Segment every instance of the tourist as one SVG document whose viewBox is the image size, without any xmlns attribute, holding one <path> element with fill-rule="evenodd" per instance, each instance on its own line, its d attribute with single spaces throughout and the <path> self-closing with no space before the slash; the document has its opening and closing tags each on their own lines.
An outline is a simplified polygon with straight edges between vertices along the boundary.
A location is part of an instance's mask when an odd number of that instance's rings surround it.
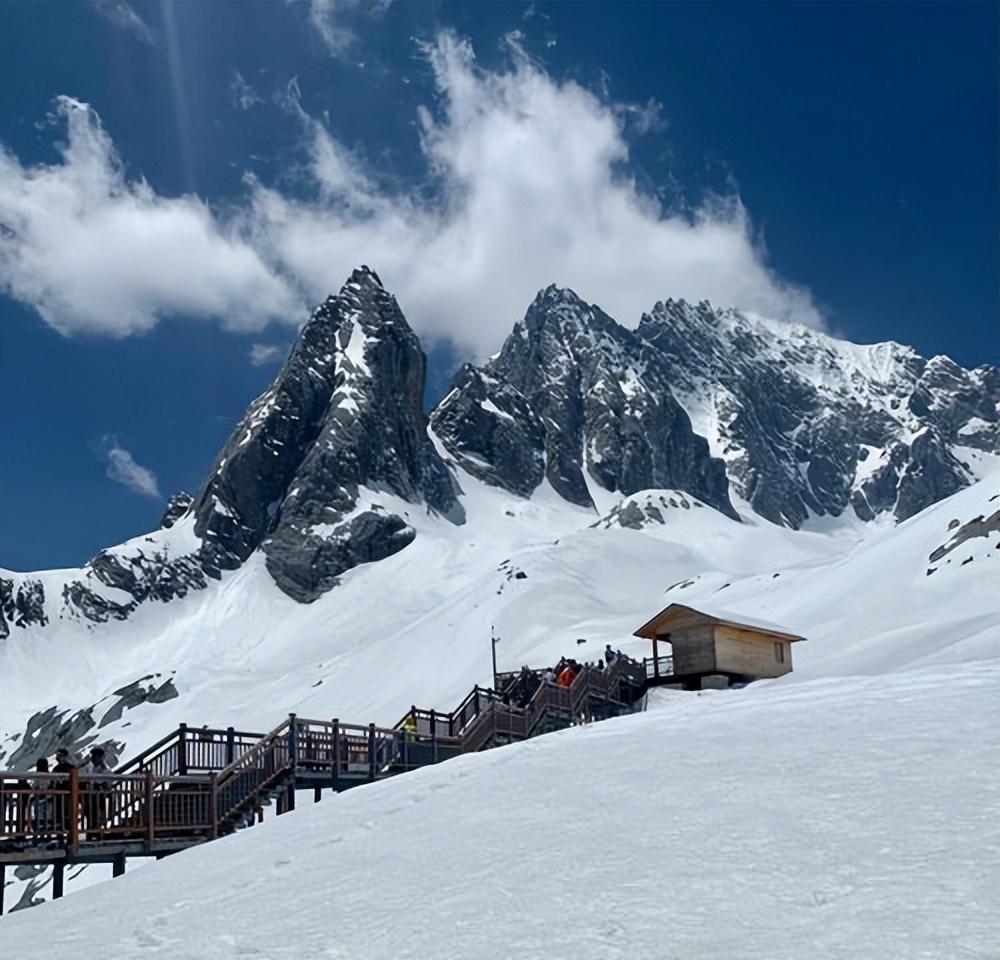
<svg viewBox="0 0 1000 960">
<path fill-rule="evenodd" d="M 66 831 L 69 825 L 69 800 L 70 782 L 69 777 L 55 781 L 53 787 L 57 794 L 53 797 L 54 805 L 53 813 L 54 825 L 59 829 Z M 56 763 L 52 772 L 70 775 L 76 766 L 70 761 L 69 751 L 65 748 L 58 748 L 55 755 Z"/>
<path fill-rule="evenodd" d="M 106 753 L 102 747 L 93 747 L 88 760 L 80 770 L 87 778 L 81 785 L 81 803 L 87 827 L 92 830 L 101 828 L 108 820 L 108 811 L 113 772 L 106 762 Z"/>
<path fill-rule="evenodd" d="M 35 834 L 44 834 L 53 827 L 51 790 L 52 784 L 51 778 L 43 777 L 31 778 L 30 785 L 32 791 L 33 809 L 33 826 Z M 47 758 L 40 758 L 36 763 L 36 772 L 46 774 L 50 772 L 49 764 Z"/>
</svg>

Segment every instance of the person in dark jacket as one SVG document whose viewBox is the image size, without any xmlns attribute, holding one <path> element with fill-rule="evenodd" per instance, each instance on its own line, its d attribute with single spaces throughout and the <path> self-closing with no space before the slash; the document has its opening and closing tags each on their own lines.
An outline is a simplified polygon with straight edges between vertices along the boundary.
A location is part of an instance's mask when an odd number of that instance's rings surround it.
<svg viewBox="0 0 1000 960">
<path fill-rule="evenodd" d="M 69 826 L 69 796 L 70 784 L 69 775 L 76 768 L 70 759 L 69 751 L 65 748 L 59 748 L 55 755 L 56 762 L 52 772 L 67 775 L 64 779 L 62 778 L 54 782 L 53 787 L 57 791 L 53 799 L 53 818 L 56 829 L 67 831 Z M 76 816 L 76 811 L 72 811 L 73 815 Z"/>
<path fill-rule="evenodd" d="M 51 830 L 53 823 L 53 799 L 51 794 L 52 782 L 48 777 L 36 777 L 30 781 L 33 805 L 33 829 L 36 834 L 43 834 Z M 36 773 L 49 774 L 49 764 L 47 758 L 40 758 L 36 764 Z"/>
</svg>

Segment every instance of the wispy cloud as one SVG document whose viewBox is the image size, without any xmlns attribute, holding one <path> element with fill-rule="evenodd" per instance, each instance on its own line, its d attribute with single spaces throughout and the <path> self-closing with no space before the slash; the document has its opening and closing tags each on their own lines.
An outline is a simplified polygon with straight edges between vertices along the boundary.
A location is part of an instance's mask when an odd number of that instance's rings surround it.
<svg viewBox="0 0 1000 960">
<path fill-rule="evenodd" d="M 422 151 L 435 190 L 400 191 L 382 184 L 364 161 L 335 138 L 325 124 L 299 110 L 309 141 L 310 172 L 318 196 L 306 202 L 254 181 L 248 232 L 267 239 L 269 260 L 304 285 L 310 300 L 319 299 L 359 259 L 374 266 L 422 334 L 446 338 L 477 354 L 492 352 L 538 290 L 552 282 L 572 287 L 629 326 L 657 300 L 670 296 L 737 306 L 773 317 L 821 327 L 823 321 L 807 290 L 785 281 L 768 266 L 766 254 L 738 194 L 711 196 L 695 207 L 666 206 L 626 173 L 630 135 L 655 132 L 664 125 L 661 106 L 654 100 L 638 106 L 613 102 L 605 91 L 592 92 L 573 81 L 556 80 L 512 42 L 508 68 L 489 71 L 478 66 L 469 42 L 447 32 L 424 49 L 437 81 L 438 99 L 418 112 Z"/>
<path fill-rule="evenodd" d="M 329 52 L 334 57 L 343 56 L 355 43 L 358 38 L 352 23 L 360 16 L 379 16 L 385 12 L 391 4 L 393 0 L 309 0 L 309 20 Z"/>
<path fill-rule="evenodd" d="M 234 70 L 230 83 L 230 96 L 234 107 L 245 111 L 260 103 L 264 102 L 262 98 L 246 80 L 239 70 Z"/>
<path fill-rule="evenodd" d="M 196 196 L 162 197 L 143 180 L 128 180 L 123 164 L 93 108 L 65 95 L 57 99 L 54 119 L 67 125 L 67 142 L 61 145 L 62 163 L 24 167 L 12 153 L 0 148 L 0 221 L 6 228 L 0 241 L 0 288 L 36 309 L 49 324 L 64 334 L 82 333 L 121 336 L 150 329 L 164 313 L 216 318 L 233 329 L 259 329 L 272 319 L 300 322 L 302 306 L 285 281 L 233 227 L 220 220 L 206 203 Z"/>
<path fill-rule="evenodd" d="M 253 366 L 258 367 L 278 361 L 284 356 L 285 350 L 277 345 L 258 343 L 254 343 L 249 353 L 250 360 Z"/>
<path fill-rule="evenodd" d="M 322 300 L 361 261 L 376 268 L 422 336 L 449 340 L 468 354 L 492 353 L 539 288 L 554 282 L 571 287 L 629 326 L 656 301 L 669 296 L 736 306 L 775 318 L 822 326 L 823 319 L 806 288 L 787 282 L 774 271 L 733 182 L 726 196 L 709 196 L 695 206 L 664 200 L 627 173 L 632 139 L 663 130 L 663 109 L 655 100 L 639 105 L 616 102 L 605 88 L 591 91 L 571 80 L 559 81 L 510 40 L 508 64 L 494 71 L 480 67 L 468 42 L 450 32 L 421 47 L 436 80 L 436 97 L 416 114 L 426 178 L 406 189 L 384 183 L 361 156 L 337 140 L 324 122 L 305 113 L 291 84 L 287 104 L 301 120 L 306 179 L 292 192 L 247 174 L 247 195 L 223 214 L 195 196 L 163 197 L 143 180 L 130 180 L 94 109 L 68 97 L 59 98 L 56 117 L 68 127 L 61 164 L 28 166 L 0 147 L 0 285 L 62 332 L 121 335 L 147 330 L 169 313 L 218 319 L 230 329 L 261 330 L 273 319 L 297 326 L 306 314 L 302 304 Z"/>
<path fill-rule="evenodd" d="M 118 27 L 126 30 L 142 42 L 153 45 L 155 41 L 152 31 L 135 9 L 125 0 L 92 0 L 92 5 L 103 18 Z"/>
<path fill-rule="evenodd" d="M 138 494 L 155 499 L 162 499 L 155 474 L 152 470 L 137 463 L 131 453 L 119 445 L 115 438 L 105 438 L 105 443 L 109 445 L 106 454 L 107 461 L 106 472 L 108 477 Z"/>
</svg>

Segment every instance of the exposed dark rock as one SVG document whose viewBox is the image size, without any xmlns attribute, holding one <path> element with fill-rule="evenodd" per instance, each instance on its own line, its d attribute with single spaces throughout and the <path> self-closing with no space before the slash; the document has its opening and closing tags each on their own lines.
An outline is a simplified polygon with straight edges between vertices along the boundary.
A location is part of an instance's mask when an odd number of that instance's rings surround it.
<svg viewBox="0 0 1000 960">
<path fill-rule="evenodd" d="M 902 520 L 972 481 L 952 449 L 963 445 L 996 452 L 1000 447 L 997 401 L 1000 397 L 1000 371 L 988 366 L 965 370 L 944 356 L 925 360 L 909 348 L 892 342 L 858 348 L 804 328 L 755 320 L 733 311 L 668 299 L 642 318 L 637 334 L 657 349 L 669 368 L 671 387 L 683 406 L 697 413 L 695 428 L 705 430 L 726 455 L 728 476 L 738 494 L 765 518 L 797 528 L 810 514 L 840 514 L 850 503 L 864 520 L 888 510 Z M 885 461 L 872 475 L 867 468 L 872 450 Z"/>
<path fill-rule="evenodd" d="M 859 517 L 867 521 L 883 511 L 892 511 L 899 520 L 905 520 L 929 506 L 965 487 L 972 480 L 969 472 L 953 455 L 934 429 L 929 427 L 916 436 L 910 444 L 899 443 L 891 444 L 883 464 L 868 477 L 853 494 L 852 503 Z"/>
<path fill-rule="evenodd" d="M 173 495 L 169 501 L 160 522 L 160 527 L 166 529 L 172 527 L 176 521 L 186 514 L 194 502 L 194 498 L 189 493 L 182 491 Z"/>
<path fill-rule="evenodd" d="M 1000 511 L 996 511 L 987 518 L 979 516 L 960 526 L 946 543 L 934 550 L 929 557 L 930 563 L 936 563 L 963 543 L 971 539 L 981 537 L 988 537 L 990 533 L 1000 533 Z"/>
<path fill-rule="evenodd" d="M 473 474 L 522 496 L 530 493 L 545 476 L 556 492 L 572 503 L 593 507 L 588 480 L 607 490 L 631 494 L 647 488 L 684 488 L 732 517 L 723 463 L 710 457 L 707 442 L 693 432 L 689 418 L 670 393 L 668 372 L 651 349 L 595 306 L 586 303 L 571 291 L 551 286 L 539 294 L 496 356 L 480 370 L 464 367 L 450 392 L 432 414 L 432 428 L 450 454 Z"/>
<path fill-rule="evenodd" d="M 29 578 L 20 579 L 16 584 L 14 580 L 0 577 L 0 640 L 9 635 L 11 625 L 23 627 L 34 625 L 44 626 L 49 622 L 45 610 L 45 599 L 42 581 Z"/>
</svg>

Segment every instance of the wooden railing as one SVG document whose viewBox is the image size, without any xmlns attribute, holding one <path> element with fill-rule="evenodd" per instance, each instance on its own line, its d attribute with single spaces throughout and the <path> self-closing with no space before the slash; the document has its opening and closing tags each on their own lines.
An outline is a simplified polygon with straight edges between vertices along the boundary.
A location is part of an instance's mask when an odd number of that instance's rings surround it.
<svg viewBox="0 0 1000 960">
<path fill-rule="evenodd" d="M 178 728 L 144 751 L 117 768 L 116 773 L 143 772 L 148 769 L 158 776 L 171 776 L 222 770 L 249 750 L 262 739 L 263 734 L 237 731 L 232 728 L 191 728 L 182 723 Z"/>
<path fill-rule="evenodd" d="M 541 671 L 532 672 L 532 682 L 537 684 L 527 702 L 510 702 L 527 688 L 514 682 L 522 674 L 507 674 L 502 693 L 478 686 L 450 713 L 412 708 L 393 729 L 290 716 L 266 735 L 224 729 L 180 727 L 108 775 L 89 776 L 74 769 L 69 773 L 16 773 L 0 771 L 0 843 L 62 847 L 72 856 L 100 844 L 137 843 L 148 852 L 174 841 L 185 844 L 212 839 L 262 815 L 262 807 L 285 791 L 285 810 L 294 804 L 294 787 L 328 783 L 336 790 L 353 783 L 377 780 L 501 743 L 529 738 L 542 730 L 633 710 L 645 692 L 647 664 L 621 656 L 606 669 L 583 665 L 568 688 L 547 680 Z"/>
<path fill-rule="evenodd" d="M 644 658 L 642 662 L 646 680 L 672 676 L 674 672 L 673 665 L 673 657 L 669 655 L 665 656 L 653 657 Z"/>
</svg>

